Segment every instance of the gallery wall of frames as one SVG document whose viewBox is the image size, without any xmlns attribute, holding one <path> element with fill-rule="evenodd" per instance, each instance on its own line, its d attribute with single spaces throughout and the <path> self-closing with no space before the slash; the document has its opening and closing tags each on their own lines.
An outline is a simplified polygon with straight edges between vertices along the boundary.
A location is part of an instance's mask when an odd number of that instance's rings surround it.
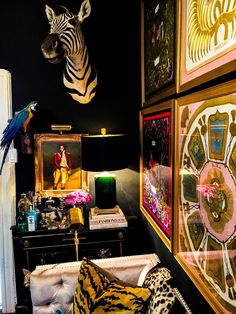
<svg viewBox="0 0 236 314">
<path fill-rule="evenodd" d="M 201 6 L 197 0 L 178 1 L 142 0 L 142 29 L 142 107 L 140 114 L 141 159 L 140 168 L 140 198 L 141 210 L 155 231 L 214 310 L 218 313 L 236 313 L 236 230 L 235 226 L 236 214 L 236 82 L 230 75 L 236 70 L 236 30 L 235 26 L 236 16 L 236 4 L 232 1 L 205 1 Z"/>
</svg>

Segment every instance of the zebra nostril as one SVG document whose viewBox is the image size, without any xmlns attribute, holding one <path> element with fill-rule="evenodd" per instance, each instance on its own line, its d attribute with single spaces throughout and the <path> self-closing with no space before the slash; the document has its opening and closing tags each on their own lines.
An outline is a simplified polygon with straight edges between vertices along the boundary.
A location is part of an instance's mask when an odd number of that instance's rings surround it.
<svg viewBox="0 0 236 314">
<path fill-rule="evenodd" d="M 58 43 L 55 39 L 53 42 L 52 40 L 51 47 L 52 50 L 57 48 L 58 44 Z"/>
<path fill-rule="evenodd" d="M 56 52 L 58 50 L 62 49 L 62 46 L 60 42 L 59 36 L 56 34 L 49 34 L 44 40 L 41 46 L 42 51 L 46 53 Z"/>
</svg>

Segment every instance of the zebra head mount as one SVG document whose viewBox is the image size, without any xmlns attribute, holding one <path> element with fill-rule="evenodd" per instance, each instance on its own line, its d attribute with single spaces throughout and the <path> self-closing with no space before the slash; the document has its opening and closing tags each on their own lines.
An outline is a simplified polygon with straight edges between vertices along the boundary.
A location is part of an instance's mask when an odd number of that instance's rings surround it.
<svg viewBox="0 0 236 314">
<path fill-rule="evenodd" d="M 91 12 L 91 8 L 89 0 L 83 0 L 79 13 L 75 15 L 66 8 L 61 6 L 62 13 L 56 14 L 53 9 L 46 5 L 45 11 L 50 25 L 50 33 L 44 40 L 41 46 L 41 48 L 44 58 L 53 64 L 61 62 L 65 57 L 66 61 L 66 65 L 63 80 L 65 86 L 67 87 L 72 98 L 80 103 L 85 104 L 89 103 L 95 95 L 96 91 L 95 91 L 97 84 L 97 75 L 95 69 L 90 65 L 88 52 L 81 29 L 81 25 L 85 18 L 89 16 Z"/>
</svg>

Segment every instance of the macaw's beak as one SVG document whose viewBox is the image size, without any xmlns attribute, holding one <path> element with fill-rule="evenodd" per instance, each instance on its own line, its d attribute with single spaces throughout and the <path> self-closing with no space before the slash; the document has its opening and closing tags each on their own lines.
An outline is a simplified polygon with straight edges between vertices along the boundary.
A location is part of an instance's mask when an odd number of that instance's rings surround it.
<svg viewBox="0 0 236 314">
<path fill-rule="evenodd" d="M 30 103 L 30 107 L 32 111 L 37 111 L 39 109 L 39 105 L 38 105 L 37 101 L 33 101 Z"/>
</svg>

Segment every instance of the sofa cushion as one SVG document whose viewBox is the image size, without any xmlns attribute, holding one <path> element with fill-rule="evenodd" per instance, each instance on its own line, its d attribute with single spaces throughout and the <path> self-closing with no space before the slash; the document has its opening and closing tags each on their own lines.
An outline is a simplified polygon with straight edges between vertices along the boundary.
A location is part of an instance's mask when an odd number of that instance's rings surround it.
<svg viewBox="0 0 236 314">
<path fill-rule="evenodd" d="M 83 258 L 79 272 L 75 295 L 74 298 L 74 313 L 80 313 L 82 308 L 84 313 L 89 313 L 89 310 L 92 306 L 97 295 L 97 294 L 101 294 L 111 281 L 115 279 L 114 277 L 107 272 L 103 271 L 102 269 L 86 258 Z"/>
<path fill-rule="evenodd" d="M 169 312 L 175 301 L 175 296 L 172 286 L 167 283 L 172 277 L 169 270 L 164 267 L 155 267 L 147 274 L 143 283 L 143 287 L 148 287 L 152 293 L 147 306 L 146 310 L 146 314 L 169 313 Z"/>
<path fill-rule="evenodd" d="M 95 314 L 112 312 L 113 313 L 134 313 L 141 310 L 145 301 L 149 298 L 151 293 L 148 288 L 137 287 L 124 283 L 114 276 L 101 268 L 86 258 L 84 258 L 82 262 L 78 277 L 78 281 L 74 298 L 74 314 L 83 313 L 87 314 L 91 313 Z"/>
<path fill-rule="evenodd" d="M 114 313 L 122 313 L 131 314 L 140 312 L 143 308 L 144 304 L 151 295 L 151 291 L 147 288 L 138 287 L 134 287 L 117 282 L 113 281 L 115 282 L 111 282 L 101 295 L 96 298 L 94 304 L 94 309 L 91 313 L 95 314 Z"/>
</svg>

